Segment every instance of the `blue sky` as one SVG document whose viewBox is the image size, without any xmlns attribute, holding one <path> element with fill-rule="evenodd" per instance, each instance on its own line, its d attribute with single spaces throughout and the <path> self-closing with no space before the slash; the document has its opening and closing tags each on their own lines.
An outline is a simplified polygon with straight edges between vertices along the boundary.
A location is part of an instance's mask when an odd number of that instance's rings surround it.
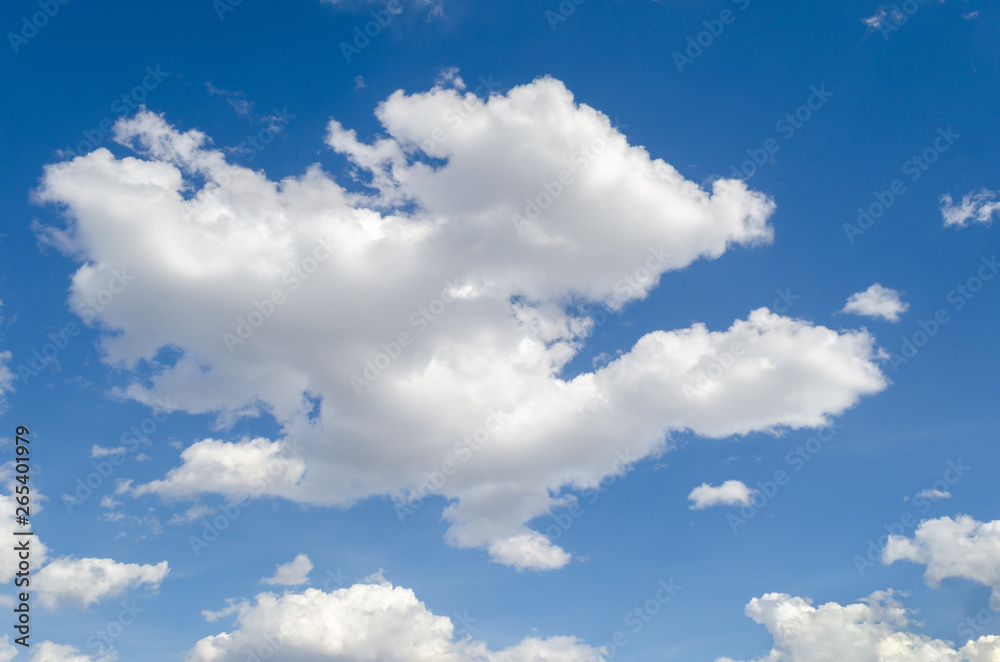
<svg viewBox="0 0 1000 662">
<path fill-rule="evenodd" d="M 257 2 L 87 3 L 14 1 L 0 9 L 4 29 L 0 257 L 0 439 L 13 458 L 17 425 L 30 428 L 33 554 L 30 649 L 5 629 L 0 660 L 246 660 L 249 654 L 287 660 L 728 660 L 997 660 L 1000 650 L 1000 518 L 995 495 L 997 320 L 997 198 L 998 8 L 978 0 L 773 5 L 752 0 L 503 3 L 487 6 L 445 0 Z M 14 533 L 14 463 L 3 465 L 3 535 Z M 0 568 L 4 609 L 18 606 L 10 558 Z"/>
</svg>

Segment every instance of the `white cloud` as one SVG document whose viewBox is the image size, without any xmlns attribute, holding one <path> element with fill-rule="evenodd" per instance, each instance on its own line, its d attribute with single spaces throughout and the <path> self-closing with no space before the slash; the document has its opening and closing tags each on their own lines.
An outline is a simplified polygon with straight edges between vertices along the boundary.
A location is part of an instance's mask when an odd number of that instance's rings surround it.
<svg viewBox="0 0 1000 662">
<path fill-rule="evenodd" d="M 308 575 L 314 567 L 314 565 L 306 554 L 299 554 L 290 562 L 278 565 L 274 576 L 261 579 L 262 583 L 273 585 L 296 586 L 308 583 Z"/>
<path fill-rule="evenodd" d="M 887 565 L 903 559 L 927 566 L 923 577 L 932 586 L 937 586 L 945 578 L 965 578 L 993 588 L 994 594 L 1000 598 L 1000 520 L 989 522 L 979 522 L 966 515 L 959 515 L 954 519 L 947 517 L 922 521 L 915 530 L 912 539 L 896 535 L 891 536 L 883 550 L 882 561 Z"/>
<path fill-rule="evenodd" d="M 885 319 L 892 322 L 898 321 L 900 314 L 908 310 L 909 304 L 902 301 L 900 292 L 883 286 L 876 282 L 866 290 L 850 296 L 844 308 L 841 312 Z"/>
<path fill-rule="evenodd" d="M 123 454 L 126 452 L 126 448 L 122 446 L 122 447 L 107 448 L 94 444 L 91 450 L 91 458 L 96 458 L 103 457 L 115 454 Z"/>
<path fill-rule="evenodd" d="M 71 646 L 58 644 L 48 641 L 44 641 L 32 646 L 34 652 L 29 662 L 114 662 L 118 658 L 113 652 L 97 657 L 92 657 Z"/>
<path fill-rule="evenodd" d="M 907 631 L 911 623 L 904 608 L 894 597 L 892 591 L 879 591 L 857 603 L 843 606 L 832 602 L 814 608 L 810 600 L 785 594 L 771 593 L 752 600 L 746 607 L 746 615 L 767 628 L 774 639 L 774 647 L 766 657 L 757 658 L 757 662 L 888 662 L 996 662 L 1000 657 L 1000 637 L 983 637 L 958 649 L 950 642 Z M 735 662 L 729 658 L 719 658 L 716 662 Z"/>
<path fill-rule="evenodd" d="M 49 640 L 31 644 L 30 650 L 32 654 L 32 658 L 22 658 L 27 662 L 115 662 L 117 656 L 112 652 L 99 657 L 92 657 L 83 653 L 71 646 L 56 644 Z M 9 662 L 18 657 L 18 649 L 10 643 L 10 635 L 4 634 L 0 639 L 0 662 Z"/>
<path fill-rule="evenodd" d="M 995 214 L 1000 214 L 1000 201 L 996 200 L 997 192 L 983 188 L 979 191 L 965 195 L 957 206 L 949 193 L 941 196 L 941 210 L 945 226 L 954 226 L 963 227 L 968 225 L 970 221 L 987 224 L 991 222 Z"/>
<path fill-rule="evenodd" d="M 133 493 L 137 495 L 156 493 L 174 497 L 188 495 L 198 492 L 216 492 L 235 495 L 249 492 L 256 495 L 267 493 L 279 494 L 294 487 L 302 478 L 305 471 L 305 464 L 300 458 L 283 456 L 286 449 L 282 444 L 261 438 L 233 443 L 207 439 L 191 445 L 181 453 L 182 466 L 171 470 L 164 479 L 134 488 Z"/>
<path fill-rule="evenodd" d="M 8 662 L 16 656 L 17 650 L 10 642 L 9 635 L 5 634 L 0 639 L 0 662 Z"/>
<path fill-rule="evenodd" d="M 915 495 L 915 498 L 920 498 L 934 500 L 939 500 L 951 498 L 952 496 L 951 492 L 932 489 L 924 489 Z"/>
<path fill-rule="evenodd" d="M 888 23 L 898 23 L 906 18 L 904 14 L 899 9 L 894 7 L 890 8 L 880 7 L 878 11 L 872 16 L 862 19 L 862 22 L 872 30 L 879 30 Z"/>
<path fill-rule="evenodd" d="M 741 481 L 735 480 L 729 480 L 716 487 L 706 483 L 693 489 L 687 498 L 694 502 L 690 508 L 694 510 L 702 509 L 717 505 L 748 505 L 751 501 L 751 496 L 757 491 L 750 488 Z"/>
<path fill-rule="evenodd" d="M 211 621 L 221 614 L 236 614 L 237 629 L 200 640 L 185 658 L 185 662 L 244 662 L 248 651 L 272 651 L 267 657 L 305 662 L 321 662 L 334 659 L 344 662 L 365 662 L 376 659 L 388 662 L 598 662 L 605 659 L 599 650 L 570 637 L 526 638 L 516 645 L 496 652 L 490 651 L 485 643 L 469 638 L 455 639 L 454 626 L 449 618 L 432 614 L 411 590 L 383 582 L 355 585 L 328 593 L 315 589 L 281 595 L 266 593 L 257 595 L 254 602 L 234 602 L 227 609 L 211 614 Z"/>
<path fill-rule="evenodd" d="M 211 82 L 205 81 L 205 87 L 210 95 L 223 97 L 236 113 L 242 116 L 249 116 L 253 104 L 246 99 L 244 93 L 238 91 L 236 92 L 226 90 L 215 87 Z"/>
<path fill-rule="evenodd" d="M 155 590 L 170 571 L 166 560 L 156 565 L 146 565 L 119 563 L 111 559 L 86 558 L 82 559 L 61 558 L 53 561 L 39 570 L 34 582 L 36 588 L 39 604 L 49 609 L 64 605 L 84 609 L 107 598 L 114 597 L 129 589 L 144 585 Z"/>
<path fill-rule="evenodd" d="M 100 504 L 102 508 L 113 509 L 118 506 L 122 505 L 120 501 L 115 500 L 111 495 L 106 495 L 102 497 Z"/>
<path fill-rule="evenodd" d="M 105 149 L 47 168 L 38 199 L 66 205 L 68 229 L 38 228 L 42 237 L 85 262 L 73 277 L 69 302 L 77 308 L 119 267 L 136 278 L 100 315 L 107 362 L 129 369 L 144 361 L 157 368 L 151 379 L 137 379 L 123 394 L 150 405 L 165 396 L 189 413 L 215 412 L 222 423 L 267 411 L 283 425 L 280 439 L 202 440 L 183 451 L 179 468 L 134 490 L 174 498 L 205 492 L 278 496 L 305 503 L 347 505 L 377 494 L 402 498 L 419 490 L 455 500 L 446 510 L 451 545 L 488 549 L 494 560 L 525 568 L 559 567 L 571 556 L 526 525 L 562 503 L 561 489 L 596 485 L 622 452 L 641 458 L 665 450 L 668 431 L 685 430 L 707 437 L 818 426 L 886 385 L 872 336 L 865 332 L 839 332 L 757 309 L 727 330 L 711 332 L 703 326 L 649 333 L 609 364 L 569 379 L 560 374 L 605 315 L 645 297 L 667 273 L 734 248 L 771 242 L 773 201 L 737 180 L 717 180 L 706 191 L 614 130 L 607 117 L 574 99 L 561 82 L 545 77 L 485 100 L 440 86 L 422 94 L 394 93 L 375 111 L 386 135 L 370 145 L 332 121 L 327 143 L 350 159 L 359 180 L 372 183 L 366 193 L 348 192 L 318 167 L 274 183 L 261 172 L 232 165 L 197 130 L 181 133 L 148 111 L 117 124 L 117 138 L 142 156 L 117 159 Z M 691 400 L 683 391 L 739 341 L 747 345 L 745 356 Z M 157 365 L 158 350 L 169 345 L 182 355 L 174 364 Z"/>
<path fill-rule="evenodd" d="M 195 504 L 189 508 L 182 514 L 175 514 L 168 522 L 168 524 L 178 524 L 189 523 L 199 519 L 206 515 L 213 514 L 217 511 L 210 507 L 202 504 Z"/>
</svg>

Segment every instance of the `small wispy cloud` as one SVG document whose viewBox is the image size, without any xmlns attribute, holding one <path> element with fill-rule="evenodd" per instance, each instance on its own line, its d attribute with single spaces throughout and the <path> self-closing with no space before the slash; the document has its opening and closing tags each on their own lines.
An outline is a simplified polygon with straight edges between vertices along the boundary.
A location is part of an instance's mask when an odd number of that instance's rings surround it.
<svg viewBox="0 0 1000 662">
<path fill-rule="evenodd" d="M 951 492 L 932 489 L 924 489 L 915 495 L 915 498 L 921 499 L 938 500 L 947 499 L 952 497 Z"/>
<path fill-rule="evenodd" d="M 951 195 L 947 194 L 942 195 L 940 199 L 942 216 L 946 227 L 951 226 L 964 227 L 971 222 L 975 222 L 987 224 L 992 222 L 994 214 L 1000 215 L 1000 201 L 996 200 L 998 193 L 984 188 L 964 196 L 960 204 L 955 204 Z"/>
<path fill-rule="evenodd" d="M 247 100 L 242 92 L 234 92 L 215 87 L 211 82 L 207 81 L 205 83 L 206 90 L 213 96 L 222 96 L 233 109 L 241 116 L 249 116 L 253 104 Z"/>
<path fill-rule="evenodd" d="M 90 456 L 92 458 L 98 458 L 116 454 L 123 454 L 127 451 L 125 447 L 119 447 L 109 448 L 94 444 L 92 448 Z"/>
</svg>

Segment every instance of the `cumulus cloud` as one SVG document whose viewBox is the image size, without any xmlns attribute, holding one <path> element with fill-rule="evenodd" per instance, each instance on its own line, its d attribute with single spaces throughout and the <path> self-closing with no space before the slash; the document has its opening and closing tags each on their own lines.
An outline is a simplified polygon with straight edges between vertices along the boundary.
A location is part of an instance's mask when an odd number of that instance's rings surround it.
<svg viewBox="0 0 1000 662">
<path fill-rule="evenodd" d="M 718 486 L 712 486 L 707 483 L 693 489 L 687 498 L 694 503 L 689 507 L 693 510 L 702 509 L 717 505 L 748 505 L 751 501 L 751 497 L 756 491 L 745 485 L 742 481 L 734 480 L 728 480 Z"/>
<path fill-rule="evenodd" d="M 378 583 L 362 583 L 328 593 L 315 589 L 281 595 L 266 593 L 257 595 L 254 602 L 235 602 L 223 612 L 236 615 L 237 627 L 232 631 L 199 640 L 185 658 L 185 662 L 244 662 L 249 651 L 264 657 L 303 662 L 321 662 L 334 659 L 344 662 L 362 662 L 376 659 L 389 662 L 598 662 L 605 659 L 601 650 L 585 644 L 572 637 L 527 638 L 513 646 L 494 652 L 483 642 L 468 638 L 456 639 L 453 624 L 448 617 L 434 615 L 410 590 L 382 581 Z"/>
<path fill-rule="evenodd" d="M 296 586 L 308 583 L 308 575 L 312 570 L 314 565 L 306 554 L 299 554 L 290 562 L 278 565 L 274 576 L 268 578 L 264 578 L 260 581 L 266 584 L 273 585 Z"/>
<path fill-rule="evenodd" d="M 951 195 L 945 194 L 941 196 L 941 210 L 945 226 L 953 226 L 964 227 L 971 222 L 988 224 L 992 221 L 995 214 L 1000 214 L 1000 201 L 996 200 L 997 192 L 983 188 L 979 191 L 964 196 L 960 204 L 955 204 Z"/>
<path fill-rule="evenodd" d="M 305 471 L 305 464 L 301 458 L 283 456 L 283 444 L 260 438 L 233 443 L 207 439 L 191 445 L 181 453 L 182 466 L 171 470 L 163 480 L 159 480 L 134 488 L 133 493 L 137 495 L 155 493 L 175 497 L 188 495 L 198 492 L 217 492 L 232 495 L 246 493 L 258 495 L 265 493 L 274 494 L 288 493 L 302 478 Z"/>
<path fill-rule="evenodd" d="M 850 296 L 842 312 L 883 319 L 893 322 L 898 321 L 900 314 L 908 310 L 909 304 L 902 301 L 900 292 L 883 286 L 876 282 L 866 290 Z"/>
<path fill-rule="evenodd" d="M 76 310 L 120 268 L 135 278 L 95 320 L 111 332 L 104 338 L 105 361 L 128 370 L 151 364 L 154 374 L 137 378 L 121 394 L 151 405 L 165 396 L 188 413 L 215 413 L 222 424 L 265 412 L 282 424 L 280 439 L 198 440 L 163 479 L 123 490 L 181 499 L 203 492 L 276 496 L 313 504 L 347 505 L 374 495 L 390 495 L 401 503 L 417 491 L 447 496 L 448 543 L 489 550 L 493 560 L 522 568 L 554 568 L 571 557 L 527 524 L 566 502 L 563 489 L 596 486 L 622 452 L 639 458 L 663 451 L 672 429 L 709 437 L 819 426 L 886 384 L 873 338 L 866 331 L 835 331 L 759 309 L 719 332 L 698 324 L 679 330 L 650 332 L 608 364 L 570 378 L 562 372 L 609 313 L 645 298 L 665 274 L 734 249 L 770 243 L 773 201 L 737 180 L 718 179 L 706 190 L 626 138 L 597 110 L 578 103 L 561 82 L 546 77 L 485 99 L 452 87 L 416 94 L 394 93 L 375 110 L 384 134 L 370 143 L 331 120 L 326 144 L 349 159 L 360 190 L 347 190 L 317 166 L 276 183 L 259 172 L 233 165 L 197 130 L 182 132 L 145 110 L 116 124 L 116 139 L 139 155 L 117 159 L 106 149 L 47 167 L 37 200 L 64 205 L 67 228 L 38 227 L 39 236 L 82 261 L 71 282 L 70 303 Z M 749 346 L 744 356 L 691 398 L 682 390 L 719 361 L 737 339 Z M 159 363 L 164 346 L 175 358 Z"/>
<path fill-rule="evenodd" d="M 954 519 L 947 517 L 922 521 L 915 530 L 912 539 L 896 535 L 891 536 L 883 550 L 882 561 L 887 565 L 903 559 L 926 566 L 925 579 L 931 586 L 936 586 L 945 578 L 965 578 L 993 588 L 994 594 L 1000 600 L 1000 520 L 980 522 L 967 515 L 959 515 Z"/>
<path fill-rule="evenodd" d="M 64 605 L 84 609 L 105 599 L 117 596 L 129 589 L 144 585 L 155 590 L 170 571 L 166 560 L 156 565 L 146 565 L 119 563 L 111 559 L 85 558 L 81 559 L 61 558 L 53 561 L 39 570 L 34 580 L 39 604 L 49 609 Z"/>
<path fill-rule="evenodd" d="M 774 647 L 766 657 L 757 658 L 755 662 L 831 662 L 845 660 L 856 662 L 996 662 L 1000 657 L 1000 637 L 985 636 L 956 650 L 951 642 L 907 631 L 912 623 L 907 617 L 907 610 L 895 598 L 892 591 L 878 591 L 856 604 L 842 605 L 833 602 L 814 607 L 810 600 L 785 594 L 771 593 L 752 600 L 746 607 L 746 615 L 767 628 L 774 639 Z M 718 658 L 716 662 L 735 662 L 730 658 Z"/>
</svg>

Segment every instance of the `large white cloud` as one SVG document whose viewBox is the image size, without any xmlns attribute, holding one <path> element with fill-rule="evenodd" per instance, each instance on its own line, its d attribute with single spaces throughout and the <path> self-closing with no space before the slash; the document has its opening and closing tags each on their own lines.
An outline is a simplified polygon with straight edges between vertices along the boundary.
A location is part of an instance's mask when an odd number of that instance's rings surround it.
<svg viewBox="0 0 1000 662">
<path fill-rule="evenodd" d="M 602 652 L 571 637 L 527 638 L 516 645 L 497 652 L 490 651 L 485 643 L 466 637 L 456 639 L 453 624 L 448 617 L 435 615 L 408 589 L 394 586 L 383 580 L 376 583 L 362 583 L 329 592 L 313 589 L 279 595 L 264 593 L 257 595 L 254 602 L 236 602 L 225 612 L 237 614 L 237 629 L 199 640 L 185 658 L 185 662 L 242 662 L 255 653 L 264 659 L 278 659 L 297 662 L 364 662 L 375 660 L 386 662 L 599 662 L 604 659 Z"/>
<path fill-rule="evenodd" d="M 736 180 L 717 180 L 708 192 L 624 138 L 598 111 L 576 102 L 560 81 L 544 78 L 485 100 L 440 86 L 422 94 L 394 93 L 376 109 L 386 135 L 368 145 L 333 121 L 327 143 L 348 158 L 364 193 L 347 191 L 317 166 L 280 182 L 231 164 L 197 130 L 181 133 L 148 111 L 117 124 L 117 138 L 142 156 L 117 158 L 105 149 L 47 168 L 37 198 L 66 205 L 68 229 L 38 228 L 43 237 L 85 262 L 73 277 L 70 302 L 78 310 L 114 281 L 119 291 L 95 320 L 115 332 L 104 339 L 107 361 L 130 369 L 148 361 L 155 374 L 130 385 L 123 393 L 149 405 L 164 397 L 188 412 L 215 412 L 223 423 L 264 410 L 284 425 L 282 439 L 202 440 L 184 451 L 181 467 L 136 491 L 183 498 L 199 491 L 276 496 L 312 503 L 345 505 L 373 495 L 441 494 L 456 501 L 445 510 L 451 544 L 488 549 L 494 560 L 524 568 L 560 567 L 571 557 L 526 524 L 565 501 L 561 488 L 595 486 L 623 452 L 638 458 L 663 450 L 668 431 L 686 429 L 708 437 L 820 425 L 886 384 L 870 334 L 834 331 L 758 309 L 723 332 L 702 327 L 648 333 L 615 362 L 569 380 L 560 374 L 605 314 L 646 296 L 664 273 L 722 255 L 729 247 L 770 242 L 773 202 Z M 158 363 L 163 347 L 179 358 Z"/>
<path fill-rule="evenodd" d="M 912 539 L 896 535 L 890 537 L 883 551 L 882 560 L 887 564 L 902 560 L 908 560 L 926 566 L 925 580 L 934 587 L 946 578 L 966 578 L 993 588 L 995 596 L 1000 600 L 1000 520 L 980 522 L 967 515 L 959 515 L 955 518 L 945 517 L 922 521 L 915 530 Z"/>
<path fill-rule="evenodd" d="M 119 563 L 111 559 L 85 558 L 81 559 L 61 558 L 51 562 L 38 571 L 33 583 L 37 592 L 39 604 L 50 609 L 63 605 L 84 609 L 105 599 L 119 595 L 128 589 L 144 585 L 155 590 L 169 572 L 168 563 L 164 561 L 156 565 Z"/>
<path fill-rule="evenodd" d="M 997 662 L 1000 658 L 1000 637 L 986 636 L 957 649 L 952 642 L 935 639 L 908 631 L 911 622 L 907 617 L 907 611 L 894 597 L 891 591 L 879 591 L 855 604 L 841 605 L 833 602 L 814 607 L 810 600 L 785 594 L 773 593 L 751 600 L 746 607 L 746 615 L 769 630 L 774 639 L 774 647 L 766 657 L 758 658 L 757 662 L 948 662 Z M 719 658 L 716 662 L 735 662 L 729 658 Z"/>
</svg>

